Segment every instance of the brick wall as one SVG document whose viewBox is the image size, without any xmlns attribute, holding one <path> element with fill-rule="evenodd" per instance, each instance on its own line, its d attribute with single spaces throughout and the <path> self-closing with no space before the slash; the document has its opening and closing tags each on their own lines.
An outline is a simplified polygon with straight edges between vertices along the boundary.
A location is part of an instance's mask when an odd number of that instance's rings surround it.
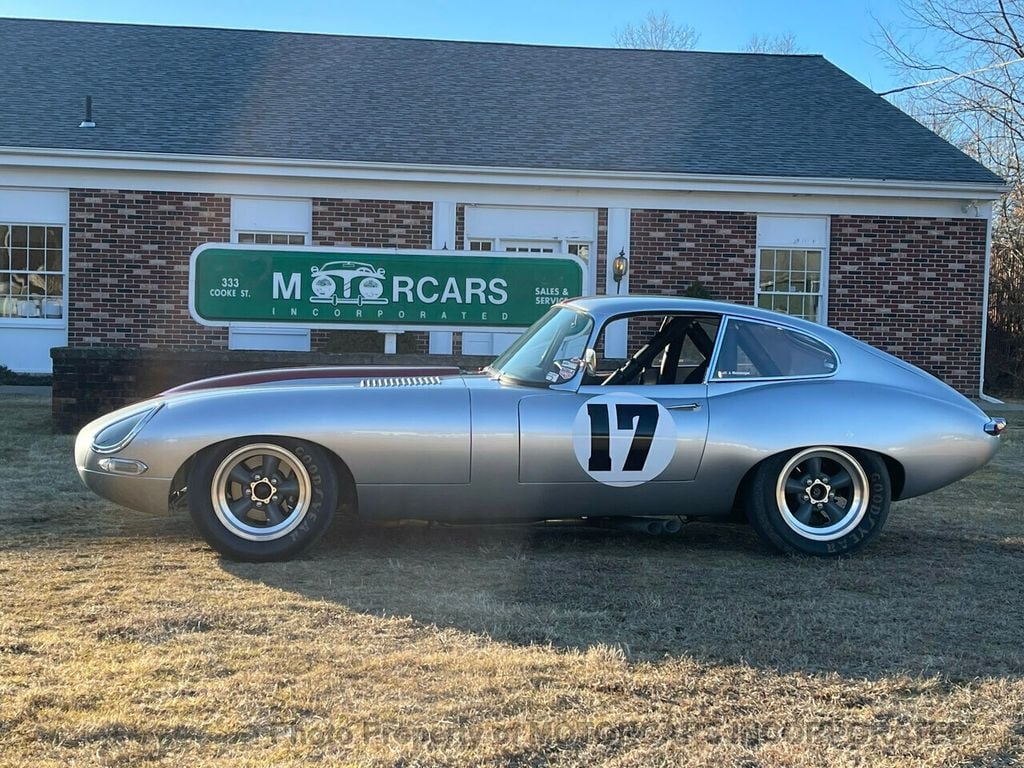
<svg viewBox="0 0 1024 768">
<path fill-rule="evenodd" d="M 938 219 L 854 216 L 832 216 L 831 225 L 829 292 L 829 324 L 862 340 L 928 370 L 965 394 L 976 394 L 979 386 L 980 353 L 986 233 L 986 221 L 977 219 Z"/>
<path fill-rule="evenodd" d="M 428 249 L 432 248 L 432 222 L 433 208 L 431 202 L 314 198 L 312 202 L 312 244 L 317 246 Z M 383 336 L 375 331 L 312 330 L 311 349 L 315 351 L 383 351 Z M 399 352 L 427 353 L 429 336 L 423 331 L 398 335 Z"/>
<path fill-rule="evenodd" d="M 202 193 L 145 192 L 73 188 L 70 192 L 69 273 L 69 344 L 75 346 L 115 345 L 147 347 L 227 347 L 227 329 L 199 326 L 188 312 L 188 274 L 190 253 L 204 242 L 226 242 L 230 236 L 230 201 L 228 197 Z"/>
<path fill-rule="evenodd" d="M 746 304 L 753 302 L 756 247 L 756 214 L 744 213 L 635 209 L 631 212 L 629 281 L 631 294 L 682 295 L 696 279 L 704 284 L 715 299 Z M 637 321 L 630 321 L 627 354 L 633 354 L 646 340 L 653 329 Z"/>
<path fill-rule="evenodd" d="M 681 295 L 696 278 L 704 283 L 716 299 L 751 304 L 754 296 L 754 272 L 756 241 L 756 215 L 751 213 L 709 212 L 635 209 L 631 212 L 629 281 L 631 293 Z"/>
<path fill-rule="evenodd" d="M 986 227 L 984 220 L 854 216 L 831 217 L 829 324 L 931 371 L 965 393 L 974 394 L 978 386 Z M 77 347 L 104 346 L 225 349 L 227 329 L 201 327 L 188 315 L 188 257 L 197 245 L 230 239 L 230 199 L 214 194 L 78 189 L 70 191 L 69 345 Z M 715 298 L 746 304 L 753 302 L 757 214 L 637 209 L 631 212 L 630 280 L 632 293 L 680 294 L 698 278 Z M 318 198 L 313 200 L 313 244 L 329 246 L 431 248 L 432 203 Z M 375 332 L 313 331 L 313 351 L 382 351 L 383 339 Z M 607 209 L 599 209 L 596 255 L 601 290 L 607 241 Z M 426 332 L 399 335 L 399 351 L 422 354 L 428 347 Z M 456 206 L 456 249 L 463 246 L 465 205 Z M 461 336 L 455 333 L 454 352 L 460 354 Z"/>
<path fill-rule="evenodd" d="M 854 216 L 831 216 L 828 324 L 934 373 L 965 394 L 978 393 L 986 230 L 984 220 Z M 754 303 L 756 214 L 746 213 L 634 210 L 631 215 L 631 293 L 682 294 L 695 278 L 704 283 L 714 298 L 744 304 Z M 630 350 L 638 343 L 631 333 Z"/>
</svg>

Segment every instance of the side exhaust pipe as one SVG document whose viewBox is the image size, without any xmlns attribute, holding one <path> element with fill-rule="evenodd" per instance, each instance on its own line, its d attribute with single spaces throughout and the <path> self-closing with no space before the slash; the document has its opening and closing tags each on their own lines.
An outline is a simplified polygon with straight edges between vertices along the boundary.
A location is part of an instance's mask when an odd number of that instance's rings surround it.
<svg viewBox="0 0 1024 768">
<path fill-rule="evenodd" d="M 678 519 L 674 518 L 666 520 L 655 518 L 633 517 L 635 518 L 609 518 L 590 521 L 596 527 L 626 531 L 656 536 L 665 533 L 677 533 L 681 528 L 681 524 Z"/>
<path fill-rule="evenodd" d="M 664 525 L 663 530 L 664 534 L 677 534 L 682 528 L 682 522 L 677 516 L 663 521 Z"/>
</svg>

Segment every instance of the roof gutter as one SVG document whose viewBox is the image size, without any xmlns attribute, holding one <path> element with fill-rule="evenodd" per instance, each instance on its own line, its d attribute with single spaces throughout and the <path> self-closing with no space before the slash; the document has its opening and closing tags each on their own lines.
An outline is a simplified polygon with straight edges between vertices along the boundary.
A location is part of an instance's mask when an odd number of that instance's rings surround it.
<svg viewBox="0 0 1024 768">
<path fill-rule="evenodd" d="M 821 194 L 824 187 L 841 194 L 865 194 L 900 197 L 959 198 L 980 201 L 994 200 L 1012 188 L 1004 183 L 948 182 L 854 178 L 753 176 L 729 174 L 699 174 L 578 169 L 549 169 L 428 164 L 418 164 L 210 155 L 21 147 L 0 147 L 0 163 L 25 166 L 140 171 L 152 171 L 285 176 L 360 179 L 378 179 L 384 176 L 393 180 L 498 184 L 514 179 L 545 186 L 590 187 L 597 180 L 603 187 L 703 191 L 732 190 L 739 185 L 770 192 L 796 194 Z"/>
</svg>

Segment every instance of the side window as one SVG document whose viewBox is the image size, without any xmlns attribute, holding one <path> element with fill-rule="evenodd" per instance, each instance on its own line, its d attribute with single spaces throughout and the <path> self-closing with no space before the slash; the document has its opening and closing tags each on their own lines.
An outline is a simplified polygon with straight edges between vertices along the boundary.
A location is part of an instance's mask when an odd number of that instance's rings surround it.
<svg viewBox="0 0 1024 768">
<path fill-rule="evenodd" d="M 834 354 L 826 345 L 803 333 L 771 325 L 732 319 L 728 323 L 723 337 L 713 378 L 715 380 L 739 380 L 755 378 L 773 378 L 829 375 L 835 371 L 838 362 Z"/>
<path fill-rule="evenodd" d="M 658 384 L 662 385 L 703 383 L 719 327 L 719 318 L 715 316 L 655 313 L 629 315 L 628 356 L 625 360 L 605 357 L 604 335 L 609 323 L 602 330 L 595 345 L 596 357 L 591 384 L 618 385 Z"/>
</svg>

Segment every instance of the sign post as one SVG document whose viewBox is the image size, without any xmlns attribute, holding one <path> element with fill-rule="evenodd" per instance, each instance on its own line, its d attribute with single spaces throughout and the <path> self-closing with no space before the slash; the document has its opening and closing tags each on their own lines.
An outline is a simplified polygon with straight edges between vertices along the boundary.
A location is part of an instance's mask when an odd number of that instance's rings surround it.
<svg viewBox="0 0 1024 768">
<path fill-rule="evenodd" d="M 454 251 L 259 246 L 228 244 L 205 244 L 191 255 L 189 308 L 194 319 L 202 325 L 221 326 L 250 323 L 259 325 L 296 324 L 312 328 L 365 329 L 392 332 L 411 330 L 506 330 L 528 327 L 554 304 L 582 294 L 583 263 L 572 255 L 532 255 Z"/>
</svg>

